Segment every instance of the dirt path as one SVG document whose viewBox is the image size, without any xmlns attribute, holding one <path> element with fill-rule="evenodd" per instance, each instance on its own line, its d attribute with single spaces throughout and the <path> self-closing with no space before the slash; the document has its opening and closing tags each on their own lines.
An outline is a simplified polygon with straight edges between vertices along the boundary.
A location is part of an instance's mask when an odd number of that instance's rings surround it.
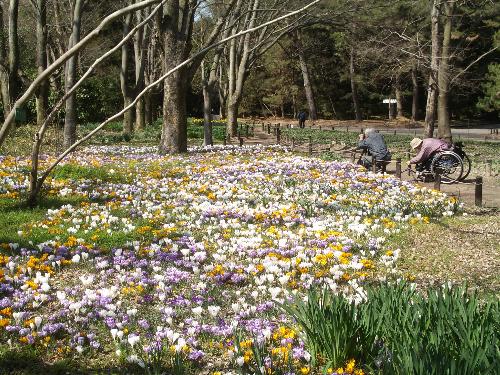
<svg viewBox="0 0 500 375">
<path fill-rule="evenodd" d="M 471 205 L 475 205 L 475 195 L 474 168 L 472 174 L 464 183 L 456 184 L 441 184 L 441 190 L 457 197 L 466 204 Z M 499 176 L 489 176 L 488 173 L 482 173 L 483 181 L 483 206 L 488 207 L 500 208 L 500 180 Z M 244 145 L 251 145 L 258 144 L 269 145 L 277 143 L 277 138 L 272 129 L 270 134 L 259 125 L 254 127 L 254 135 L 250 137 L 242 137 Z M 294 145 L 293 151 L 301 153 L 309 153 L 308 145 L 303 144 L 301 145 Z M 329 145 L 322 145 L 320 150 L 316 144 L 313 150 L 314 154 L 327 149 Z M 391 174 L 395 174 L 395 163 L 391 163 L 387 168 L 387 173 Z M 336 153 L 349 161 L 348 154 L 339 150 L 332 149 Z M 408 172 L 401 175 L 404 180 L 414 181 L 413 176 L 408 176 Z M 419 184 L 431 188 L 435 187 L 433 182 L 428 183 L 416 182 Z M 292 144 L 283 138 L 280 143 L 292 148 Z M 233 137 L 229 144 L 239 144 L 239 140 Z M 367 122 L 362 124 L 367 126 Z M 405 165 L 401 166 L 404 170 Z"/>
<path fill-rule="evenodd" d="M 361 129 L 374 128 L 380 131 L 393 134 L 410 135 L 422 137 L 424 128 L 423 123 L 419 122 L 414 123 L 405 118 L 391 121 L 385 120 L 365 120 L 361 123 L 353 121 L 325 120 L 318 120 L 313 122 L 309 120 L 306 121 L 306 128 L 319 129 L 331 129 L 357 132 L 359 133 Z M 452 125 L 452 135 L 457 139 L 469 139 L 495 141 L 500 141 L 500 124 L 490 124 L 480 125 L 474 124 L 470 125 L 458 124 Z M 278 124 L 284 125 L 289 124 L 294 127 L 298 127 L 297 120 L 286 118 L 281 118 L 271 119 L 258 119 L 254 121 L 259 124 L 263 123 Z M 248 120 L 249 124 L 254 120 Z"/>
</svg>

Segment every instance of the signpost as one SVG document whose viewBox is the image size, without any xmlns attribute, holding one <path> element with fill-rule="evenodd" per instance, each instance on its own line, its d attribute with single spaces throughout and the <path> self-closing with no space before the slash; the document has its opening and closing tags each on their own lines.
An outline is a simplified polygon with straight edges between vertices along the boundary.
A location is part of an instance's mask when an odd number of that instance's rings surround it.
<svg viewBox="0 0 500 375">
<path fill-rule="evenodd" d="M 389 120 L 395 119 L 394 118 L 394 109 L 393 104 L 396 104 L 397 102 L 397 100 L 396 99 L 388 98 L 389 99 L 384 99 L 383 102 L 384 104 L 388 104 L 389 114 Z"/>
</svg>

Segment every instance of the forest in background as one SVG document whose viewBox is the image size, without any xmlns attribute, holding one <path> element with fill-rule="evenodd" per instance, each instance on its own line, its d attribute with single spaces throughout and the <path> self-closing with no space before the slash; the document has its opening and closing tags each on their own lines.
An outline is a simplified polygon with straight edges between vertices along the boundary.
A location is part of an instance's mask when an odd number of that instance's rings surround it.
<svg viewBox="0 0 500 375">
<path fill-rule="evenodd" d="M 168 127 L 169 117 L 175 122 L 185 122 L 185 115 L 202 116 L 208 112 L 229 118 L 228 129 L 238 116 L 295 116 L 299 110 L 306 110 L 311 119 L 362 119 L 387 117 L 387 105 L 381 102 L 389 97 L 397 100 L 393 115 L 433 123 L 438 116 L 437 108 L 428 109 L 431 100 L 436 108 L 441 85 L 448 113 L 440 117 L 497 121 L 500 104 L 500 71 L 498 47 L 500 40 L 500 5 L 491 1 L 416 1 L 400 0 L 392 2 L 348 0 L 325 0 L 303 14 L 252 34 L 227 43 L 202 55 L 175 84 L 158 85 L 139 100 L 134 110 L 125 112 L 124 132 L 129 134 L 163 116 L 164 127 Z M 303 1 L 260 0 L 262 1 L 163 1 L 154 17 L 146 19 L 161 1 L 151 1 L 148 6 L 115 19 L 80 51 L 55 71 L 23 108 L 26 112 L 28 121 L 40 124 L 56 103 L 100 56 L 108 51 L 141 22 L 145 23 L 123 47 L 111 55 L 105 63 L 96 66 L 93 72 L 66 102 L 57 115 L 56 123 L 65 128 L 65 147 L 75 143 L 75 124 L 102 122 L 133 101 L 139 92 L 163 73 L 207 45 L 251 26 L 256 26 L 307 4 Z M 0 75 L 3 101 L 2 112 L 13 103 L 36 76 L 84 37 L 112 12 L 141 1 L 105 0 L 10 0 L 1 2 Z M 185 114 L 167 113 L 165 89 L 183 92 L 170 104 Z M 177 42 L 168 44 L 169 21 L 178 20 Z M 436 97 L 428 99 L 432 91 Z"/>
</svg>

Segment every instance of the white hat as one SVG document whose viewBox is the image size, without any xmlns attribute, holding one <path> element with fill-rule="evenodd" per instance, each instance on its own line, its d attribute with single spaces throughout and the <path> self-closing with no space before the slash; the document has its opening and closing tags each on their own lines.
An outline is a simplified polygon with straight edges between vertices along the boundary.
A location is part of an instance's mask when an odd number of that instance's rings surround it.
<svg viewBox="0 0 500 375">
<path fill-rule="evenodd" d="M 422 139 L 418 138 L 414 138 L 410 143 L 411 148 L 414 149 L 418 148 L 422 143 L 423 142 Z"/>
</svg>

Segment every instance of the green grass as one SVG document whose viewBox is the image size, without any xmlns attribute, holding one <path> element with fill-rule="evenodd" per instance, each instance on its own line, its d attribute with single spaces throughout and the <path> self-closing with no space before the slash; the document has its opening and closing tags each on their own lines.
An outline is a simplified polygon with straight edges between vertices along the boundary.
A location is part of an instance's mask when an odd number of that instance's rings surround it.
<svg viewBox="0 0 500 375">
<path fill-rule="evenodd" d="M 77 164 L 70 163 L 54 168 L 53 177 L 59 179 L 87 180 L 91 180 L 94 182 L 98 180 L 107 181 L 107 182 L 124 183 L 130 179 L 123 174 L 115 171 L 112 165 L 108 165 L 105 167 L 83 166 Z"/>
<path fill-rule="evenodd" d="M 333 141 L 353 147 L 357 146 L 359 133 L 357 132 L 350 132 L 335 130 L 303 129 L 282 129 L 282 135 L 292 137 L 299 142 L 308 142 L 310 136 L 314 144 L 329 144 Z M 464 145 L 464 149 L 473 162 L 483 162 L 488 159 L 499 162 L 498 152 L 499 148 L 499 143 L 485 141 L 467 140 L 460 140 Z M 406 154 L 409 149 L 409 143 L 414 135 L 404 135 L 398 134 L 382 133 L 389 149 L 392 153 L 394 158 L 398 158 L 407 159 Z"/>
<path fill-rule="evenodd" d="M 68 196 L 64 198 L 43 197 L 35 208 L 30 208 L 23 202 L 19 200 L 9 199 L 0 199 L 0 228 L 3 228 L 0 232 L 0 243 L 17 243 L 21 246 L 31 246 L 29 242 L 35 244 L 47 241 L 53 239 L 54 235 L 38 228 L 31 229 L 29 239 L 18 236 L 18 231 L 26 231 L 32 225 L 44 219 L 48 209 L 55 209 L 67 204 L 77 205 L 84 201 L 84 197 L 74 196 Z"/>
</svg>

